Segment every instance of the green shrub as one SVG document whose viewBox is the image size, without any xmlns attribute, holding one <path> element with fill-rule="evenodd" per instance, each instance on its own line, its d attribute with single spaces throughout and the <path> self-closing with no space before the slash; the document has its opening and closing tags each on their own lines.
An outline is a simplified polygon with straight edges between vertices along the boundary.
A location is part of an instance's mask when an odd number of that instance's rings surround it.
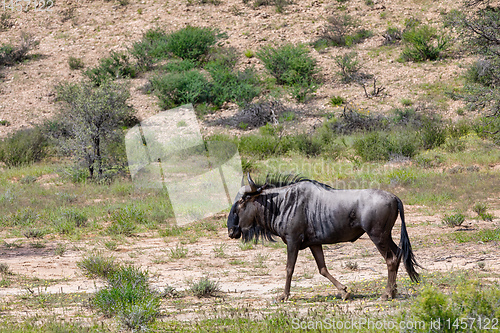
<svg viewBox="0 0 500 333">
<path fill-rule="evenodd" d="M 392 146 L 387 135 L 385 133 L 377 132 L 372 132 L 360 138 L 359 138 L 354 141 L 353 147 L 357 155 L 361 157 L 365 161 L 374 161 L 387 160 L 389 159 Z"/>
<path fill-rule="evenodd" d="M 170 61 L 164 66 L 163 67 L 164 70 L 168 72 L 184 72 L 189 71 L 196 68 L 198 65 L 197 63 L 193 61 L 188 59 L 189 60 L 174 60 Z"/>
<path fill-rule="evenodd" d="M 418 130 L 420 135 L 424 149 L 432 149 L 440 146 L 445 143 L 446 139 L 446 130 L 438 121 L 428 118 L 423 121 L 422 127 Z"/>
<path fill-rule="evenodd" d="M 336 64 L 340 67 L 340 72 L 337 72 L 341 78 L 343 83 L 349 83 L 358 80 L 363 75 L 359 72 L 362 66 L 357 58 L 358 54 L 354 50 L 353 52 L 347 53 L 342 56 L 336 56 L 335 59 Z"/>
<path fill-rule="evenodd" d="M 478 202 L 473 206 L 472 210 L 480 216 L 482 214 L 486 213 L 488 206 L 487 204 Z"/>
<path fill-rule="evenodd" d="M 197 70 L 189 70 L 191 71 L 176 73 L 170 73 L 165 75 L 153 77 L 151 81 L 152 86 L 155 93 L 158 97 L 160 102 L 160 107 L 163 109 L 168 109 L 180 105 L 190 103 L 195 104 L 209 101 L 209 82 L 201 72 Z"/>
<path fill-rule="evenodd" d="M 346 46 L 346 36 L 351 32 L 352 32 L 355 25 L 351 16 L 347 15 L 343 15 L 341 16 L 331 16 L 327 18 L 327 23 L 324 28 L 322 34 L 319 39 L 314 42 L 313 45 L 315 49 L 320 49 L 331 46 Z"/>
<path fill-rule="evenodd" d="M 136 75 L 136 70 L 135 66 L 130 63 L 128 56 L 125 52 L 116 52 L 112 51 L 110 57 L 105 58 L 101 59 L 98 66 L 87 70 L 83 73 L 97 86 L 101 86 L 106 80 L 112 80 L 120 78 L 129 77 L 134 78 Z"/>
<path fill-rule="evenodd" d="M 84 64 L 83 59 L 70 56 L 68 60 L 68 64 L 70 68 L 70 69 L 75 70 L 84 68 Z"/>
<path fill-rule="evenodd" d="M 40 43 L 34 39 L 34 38 L 31 34 L 22 32 L 19 45 L 15 46 L 8 44 L 4 44 L 0 45 L 0 66 L 9 66 L 14 65 L 23 61 L 29 58 L 28 53 Z"/>
<path fill-rule="evenodd" d="M 219 33 L 216 29 L 188 26 L 170 34 L 167 39 L 166 47 L 169 52 L 178 57 L 185 60 L 202 61 L 205 56 L 207 56 L 210 50 L 223 35 Z"/>
<path fill-rule="evenodd" d="M 339 106 L 345 103 L 345 99 L 343 97 L 339 96 L 335 96 L 330 98 L 330 104 L 335 107 L 335 106 Z"/>
<path fill-rule="evenodd" d="M 266 46 L 257 52 L 257 57 L 263 62 L 266 69 L 272 76 L 276 78 L 278 84 L 290 86 L 301 85 L 301 86 L 315 82 L 314 75 L 318 72 L 317 61 L 309 55 L 309 50 L 302 44 L 296 45 L 290 44 L 286 44 L 279 47 Z"/>
<path fill-rule="evenodd" d="M 498 82 L 499 78 L 495 76 L 495 67 L 499 68 L 497 63 L 500 59 L 493 58 L 495 59 L 480 59 L 472 63 L 464 75 L 467 82 L 476 83 L 489 87 L 493 85 Z"/>
<path fill-rule="evenodd" d="M 323 142 L 315 137 L 305 133 L 296 135 L 284 137 L 279 148 L 280 152 L 284 154 L 289 151 L 296 151 L 309 157 L 319 156 L 323 150 Z"/>
<path fill-rule="evenodd" d="M 93 252 L 81 260 L 77 262 L 77 267 L 81 269 L 84 275 L 91 278 L 99 277 L 100 278 L 107 278 L 113 274 L 120 266 L 115 262 L 115 257 L 109 257 L 105 256 L 102 252 Z"/>
<path fill-rule="evenodd" d="M 8 220 L 10 221 L 10 225 L 17 226 L 30 226 L 34 224 L 40 217 L 40 215 L 34 210 L 30 208 L 24 208 L 18 210 L 9 217 Z"/>
<path fill-rule="evenodd" d="M 419 147 L 419 139 L 417 133 L 413 131 L 397 131 L 389 136 L 390 146 L 390 154 L 393 156 L 401 156 L 405 157 L 412 158 L 417 154 Z"/>
<path fill-rule="evenodd" d="M 142 224 L 146 222 L 146 218 L 143 211 L 133 206 L 127 206 L 127 207 L 115 210 L 111 212 L 112 225 L 107 228 L 107 233 L 113 235 L 119 235 L 132 236 L 135 232 L 137 228 L 137 224 Z"/>
<path fill-rule="evenodd" d="M 436 29 L 428 25 L 422 24 L 414 24 L 405 30 L 402 35 L 402 39 L 405 44 L 405 48 L 402 52 L 400 57 L 402 61 L 412 61 L 417 62 L 429 60 L 436 60 L 440 57 L 442 52 L 448 48 L 449 39 L 442 34 L 438 34 Z"/>
<path fill-rule="evenodd" d="M 38 161 L 42 160 L 46 155 L 48 144 L 47 139 L 39 127 L 19 130 L 1 141 L 0 142 L 0 161 L 4 162 L 9 167 L 14 167 L 31 164 Z"/>
<path fill-rule="evenodd" d="M 448 226 L 451 227 L 459 226 L 465 221 L 465 217 L 464 215 L 460 213 L 455 213 L 457 214 L 449 215 L 445 214 L 445 215 L 443 218 L 443 223 Z"/>
<path fill-rule="evenodd" d="M 365 40 L 373 36 L 373 34 L 371 31 L 364 29 L 359 29 L 351 35 L 347 35 L 345 38 L 345 42 L 346 46 L 350 47 L 350 46 L 361 43 Z"/>
<path fill-rule="evenodd" d="M 272 156 L 275 152 L 280 141 L 275 136 L 269 136 L 249 135 L 247 136 L 242 136 L 239 141 L 238 148 L 241 154 L 248 155 L 252 155 L 261 158 L 268 156 Z"/>
<path fill-rule="evenodd" d="M 215 295 L 219 290 L 220 292 L 220 287 L 218 283 L 209 279 L 208 277 L 204 277 L 202 278 L 196 282 L 192 282 L 190 286 L 190 290 L 192 294 L 198 297 L 205 297 Z"/>
<path fill-rule="evenodd" d="M 208 64 L 205 67 L 210 74 L 212 79 L 210 93 L 210 102 L 217 107 L 221 107 L 224 102 L 234 102 L 242 106 L 251 102 L 253 98 L 259 96 L 260 92 L 260 82 L 253 68 L 248 68 L 243 71 L 234 70 L 231 66 L 227 66 L 226 62 L 222 60 L 223 61 L 214 61 Z"/>
<path fill-rule="evenodd" d="M 134 43 L 129 51 L 132 56 L 137 59 L 137 65 L 140 70 L 149 70 L 157 61 L 168 58 L 170 53 L 169 54 L 168 43 L 169 35 L 159 28 L 153 28 L 145 32 L 140 41 Z"/>
<path fill-rule="evenodd" d="M 57 232 L 64 234 L 72 234 L 75 228 L 80 228 L 85 226 L 88 220 L 87 216 L 83 213 L 72 209 L 69 209 L 64 211 L 61 215 L 55 222 L 54 226 Z"/>
<path fill-rule="evenodd" d="M 133 330 L 147 331 L 149 326 L 156 318 L 159 314 L 160 298 L 160 294 L 152 290 L 149 284 L 149 280 L 148 273 L 136 268 L 132 266 L 125 266 L 118 269 L 108 276 L 106 287 L 96 292 L 92 300 L 92 305 L 97 308 L 100 312 L 107 316 L 117 316 L 118 320 L 124 327 Z"/>
</svg>

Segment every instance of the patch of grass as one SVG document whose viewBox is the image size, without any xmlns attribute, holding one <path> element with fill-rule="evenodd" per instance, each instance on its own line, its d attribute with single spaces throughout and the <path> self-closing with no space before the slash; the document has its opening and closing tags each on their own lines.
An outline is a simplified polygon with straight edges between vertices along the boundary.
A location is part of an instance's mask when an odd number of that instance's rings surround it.
<svg viewBox="0 0 500 333">
<path fill-rule="evenodd" d="M 170 251 L 170 257 L 173 259 L 177 259 L 186 258 L 188 253 L 188 249 L 184 247 L 183 247 L 179 244 L 177 244 L 175 248 L 171 248 Z"/>
<path fill-rule="evenodd" d="M 118 269 L 107 277 L 107 286 L 96 293 L 91 302 L 93 306 L 106 316 L 116 316 L 120 324 L 124 327 L 133 331 L 139 330 L 146 331 L 159 314 L 160 300 L 160 294 L 154 291 L 149 284 L 149 278 L 148 273 L 132 266 L 125 266 Z"/>
<path fill-rule="evenodd" d="M 97 251 L 88 255 L 81 260 L 77 262 L 77 266 L 82 270 L 84 275 L 91 278 L 107 278 L 113 274 L 119 267 L 114 257 L 105 256 L 102 252 Z"/>
<path fill-rule="evenodd" d="M 458 231 L 450 234 L 450 238 L 457 242 L 461 243 L 472 242 L 476 243 L 479 242 L 496 242 L 500 241 L 500 227 L 495 229 L 485 229 L 477 231 Z"/>
<path fill-rule="evenodd" d="M 189 291 L 195 296 L 198 297 L 204 297 L 215 296 L 220 290 L 220 286 L 218 282 L 211 280 L 207 277 L 203 277 L 198 280 L 198 281 L 190 283 Z"/>
<path fill-rule="evenodd" d="M 118 52 L 112 51 L 109 57 L 103 58 L 100 61 L 97 67 L 87 69 L 84 73 L 96 86 L 102 85 L 105 81 L 128 77 L 133 78 L 137 75 L 135 66 L 130 63 L 128 55 L 124 52 Z"/>
<path fill-rule="evenodd" d="M 253 250 L 254 248 L 253 243 L 251 242 L 240 242 L 238 245 L 238 246 L 242 251 Z"/>
<path fill-rule="evenodd" d="M 32 228 L 25 230 L 23 233 L 24 236 L 29 239 L 43 239 L 45 233 L 43 230 Z"/>
<path fill-rule="evenodd" d="M 359 269 L 358 263 L 354 261 L 347 261 L 343 263 L 343 267 L 349 270 L 356 271 Z"/>
<path fill-rule="evenodd" d="M 66 252 L 67 248 L 65 244 L 63 243 L 58 243 L 54 251 L 54 254 L 57 256 L 61 256 Z"/>
<path fill-rule="evenodd" d="M 225 243 L 222 243 L 217 246 L 214 246 L 213 251 L 215 253 L 215 257 L 218 258 L 225 258 L 226 256 L 226 254 L 224 252 L 227 246 Z"/>
<path fill-rule="evenodd" d="M 443 218 L 443 223 L 448 226 L 450 227 L 454 227 L 459 226 L 465 221 L 465 216 L 461 213 L 455 213 L 457 214 L 449 215 L 445 214 L 445 215 Z"/>
<path fill-rule="evenodd" d="M 345 103 L 345 99 L 343 97 L 339 96 L 335 96 L 330 98 L 330 104 L 335 107 L 338 106 L 340 106 Z"/>
<path fill-rule="evenodd" d="M 84 63 L 82 58 L 78 58 L 70 56 L 68 60 L 68 64 L 70 68 L 70 69 L 75 70 L 81 69 L 85 67 Z"/>
</svg>

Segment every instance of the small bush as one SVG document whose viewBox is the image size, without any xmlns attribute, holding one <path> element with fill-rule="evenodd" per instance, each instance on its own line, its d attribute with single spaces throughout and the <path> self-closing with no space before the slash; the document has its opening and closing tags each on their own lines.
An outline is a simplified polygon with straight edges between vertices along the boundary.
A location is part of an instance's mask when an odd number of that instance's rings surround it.
<svg viewBox="0 0 500 333">
<path fill-rule="evenodd" d="M 39 44 L 31 34 L 22 32 L 21 35 L 20 42 L 18 46 L 14 46 L 9 44 L 2 44 L 0 47 L 0 66 L 10 66 L 23 61 L 28 58 L 28 53 Z"/>
<path fill-rule="evenodd" d="M 160 107 L 163 109 L 168 109 L 180 105 L 190 103 L 195 104 L 209 101 L 209 83 L 205 76 L 197 70 L 192 70 L 187 72 L 177 73 L 171 73 L 161 76 L 156 76 L 151 79 L 151 83 L 154 91 L 160 101 Z"/>
<path fill-rule="evenodd" d="M 331 16 L 327 18 L 327 23 L 323 29 L 323 32 L 320 37 L 313 45 L 316 49 L 320 49 L 325 47 L 334 46 L 346 46 L 346 36 L 353 30 L 354 24 L 352 17 L 348 15 L 344 15 L 342 16 Z"/>
<path fill-rule="evenodd" d="M 233 69 L 234 63 L 227 64 L 224 58 L 210 63 L 205 67 L 210 74 L 212 79 L 210 93 L 210 102 L 217 107 L 221 107 L 224 102 L 234 102 L 242 106 L 251 102 L 253 98 L 257 97 L 260 93 L 259 80 L 254 69 L 252 68 L 248 68 L 243 71 L 240 71 Z"/>
<path fill-rule="evenodd" d="M 135 66 L 130 63 L 128 56 L 125 52 L 116 52 L 112 51 L 110 57 L 105 58 L 101 59 L 99 64 L 97 67 L 91 68 L 84 72 L 96 86 L 99 86 L 108 80 L 112 80 L 120 78 L 129 77 L 134 78 L 136 75 L 136 70 Z"/>
<path fill-rule="evenodd" d="M 373 33 L 370 31 L 365 29 L 362 29 L 358 30 L 354 33 L 345 37 L 345 42 L 346 46 L 350 47 L 350 46 L 361 43 L 367 39 L 373 36 Z"/>
<path fill-rule="evenodd" d="M 170 251 L 170 257 L 173 259 L 179 259 L 187 257 L 188 249 L 183 247 L 178 244 L 177 245 L 175 248 L 171 248 Z"/>
<path fill-rule="evenodd" d="M 337 72 L 341 78 L 341 82 L 346 83 L 355 82 L 367 76 L 359 71 L 362 66 L 357 58 L 358 54 L 354 52 L 347 53 L 342 56 L 336 56 L 335 59 L 336 64 L 340 67 L 340 72 Z"/>
<path fill-rule="evenodd" d="M 487 204 L 478 202 L 478 203 L 475 204 L 472 209 L 474 212 L 478 214 L 478 216 L 482 215 L 482 214 L 486 213 L 488 207 Z"/>
<path fill-rule="evenodd" d="M 54 254 L 57 256 L 62 256 L 66 251 L 66 245 L 62 243 L 58 243 L 54 251 Z"/>
<path fill-rule="evenodd" d="M 449 215 L 444 214 L 446 215 L 443 218 L 443 223 L 448 226 L 450 227 L 454 227 L 459 226 L 465 221 L 465 217 L 464 215 L 460 213 L 455 213 L 457 214 Z"/>
<path fill-rule="evenodd" d="M 376 115 L 364 114 L 360 112 L 349 106 L 346 106 L 343 111 L 341 115 L 328 123 L 329 128 L 336 133 L 341 134 L 351 134 L 357 132 L 364 132 L 387 129 L 389 125 L 389 120 L 381 115 Z"/>
<path fill-rule="evenodd" d="M 353 147 L 357 155 L 361 157 L 365 161 L 375 161 L 388 160 L 391 152 L 392 146 L 386 134 L 378 132 L 372 132 L 360 138 L 359 138 L 354 141 Z"/>
<path fill-rule="evenodd" d="M 160 295 L 152 290 L 149 284 L 149 280 L 148 273 L 136 268 L 132 266 L 125 266 L 118 269 L 107 277 L 107 286 L 97 292 L 92 299 L 92 305 L 106 316 L 117 316 L 118 320 L 124 327 L 133 330 L 147 331 L 149 326 L 156 318 L 159 314 L 160 299 Z"/>
<path fill-rule="evenodd" d="M 422 127 L 418 130 L 420 135 L 424 149 L 432 149 L 440 146 L 445 143 L 446 139 L 446 129 L 437 121 L 431 118 L 428 118 L 423 121 Z"/>
<path fill-rule="evenodd" d="M 279 141 L 276 137 L 272 136 L 267 136 L 249 135 L 247 136 L 242 136 L 239 141 L 238 148 L 239 152 L 245 155 L 252 155 L 256 157 L 263 158 L 267 156 L 272 156 L 275 152 L 279 143 Z"/>
<path fill-rule="evenodd" d="M 77 262 L 77 267 L 81 269 L 84 275 L 91 278 L 99 277 L 100 278 L 107 278 L 113 274 L 120 266 L 115 262 L 115 257 L 109 257 L 105 256 L 102 252 L 95 252 L 85 257 L 80 261 Z"/>
<path fill-rule="evenodd" d="M 330 104 L 335 107 L 338 106 L 339 106 L 345 103 L 345 99 L 343 97 L 339 96 L 335 96 L 331 98 L 330 99 Z"/>
<path fill-rule="evenodd" d="M 318 72 L 317 61 L 309 55 L 309 50 L 302 44 L 296 45 L 290 44 L 286 44 L 276 48 L 271 46 L 264 47 L 257 52 L 257 56 L 264 64 L 269 73 L 276 78 L 278 84 L 282 85 L 293 86 L 297 84 L 303 85 L 315 82 L 314 75 Z"/>
<path fill-rule="evenodd" d="M 167 39 L 166 47 L 169 52 L 178 57 L 184 60 L 202 61 L 205 56 L 207 56 L 210 50 L 223 35 L 219 33 L 216 29 L 188 26 L 170 34 Z"/>
<path fill-rule="evenodd" d="M 387 28 L 383 35 L 384 39 L 384 45 L 388 45 L 395 44 L 400 42 L 402 38 L 402 33 L 400 29 L 394 27 L 391 27 Z"/>
<path fill-rule="evenodd" d="M 70 56 L 68 60 L 68 64 L 70 68 L 70 69 L 75 70 L 84 68 L 84 64 L 83 59 Z"/>
<path fill-rule="evenodd" d="M 3 275 L 8 275 L 10 272 L 8 264 L 4 263 L 0 263 L 0 274 Z"/>
<path fill-rule="evenodd" d="M 496 77 L 495 72 L 495 68 L 499 68 L 498 67 L 497 61 L 490 59 L 479 59 L 471 64 L 464 76 L 467 81 L 471 83 L 477 83 L 487 87 L 497 84 L 500 78 Z"/>
<path fill-rule="evenodd" d="M 216 293 L 220 291 L 220 287 L 218 283 L 209 279 L 208 277 L 204 277 L 202 278 L 196 282 L 192 282 L 189 289 L 194 296 L 201 297 L 206 297 L 215 295 Z"/>
<path fill-rule="evenodd" d="M 41 239 L 44 237 L 45 233 L 45 232 L 39 229 L 31 228 L 24 231 L 23 234 L 26 238 L 31 239 L 29 238 L 36 239 Z"/>
<path fill-rule="evenodd" d="M 148 70 L 152 68 L 153 64 L 160 60 L 168 58 L 170 53 L 169 54 L 168 43 L 169 35 L 159 28 L 154 28 L 145 32 L 140 41 L 134 43 L 129 51 L 132 56 L 137 59 L 137 65 L 140 70 Z"/>
<path fill-rule="evenodd" d="M 429 60 L 436 60 L 440 57 L 442 52 L 448 48 L 449 39 L 443 35 L 438 34 L 436 29 L 428 25 L 420 24 L 415 24 L 406 28 L 402 35 L 402 39 L 406 46 L 402 52 L 400 57 L 402 61 L 412 61 L 417 62 Z"/>
<path fill-rule="evenodd" d="M 33 128 L 20 130 L 7 137 L 2 141 L 0 141 L 0 161 L 4 162 L 9 167 L 16 167 L 24 165 L 28 165 L 43 159 L 46 155 L 48 144 L 47 139 L 40 128 L 37 127 Z"/>
<path fill-rule="evenodd" d="M 184 72 L 189 71 L 196 68 L 198 65 L 197 63 L 193 61 L 188 59 L 189 60 L 173 60 L 168 62 L 163 68 L 166 72 Z"/>
</svg>

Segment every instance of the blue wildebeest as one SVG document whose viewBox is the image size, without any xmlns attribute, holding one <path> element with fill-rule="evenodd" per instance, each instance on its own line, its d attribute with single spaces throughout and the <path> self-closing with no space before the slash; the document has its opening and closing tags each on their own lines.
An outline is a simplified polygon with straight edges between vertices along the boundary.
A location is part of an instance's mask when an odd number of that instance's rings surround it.
<svg viewBox="0 0 500 333">
<path fill-rule="evenodd" d="M 388 272 L 387 286 L 382 296 L 383 299 L 394 298 L 396 294 L 396 278 L 399 265 L 402 258 L 407 272 L 412 281 L 419 281 L 419 275 L 414 268 L 418 265 L 413 254 L 404 219 L 403 205 L 400 199 L 391 193 L 376 189 L 354 190 L 338 190 L 316 181 L 294 176 L 276 176 L 272 179 L 268 178 L 264 184 L 255 184 L 248 173 L 248 185 L 241 188 L 228 216 L 228 233 L 231 238 L 242 238 L 246 242 L 263 238 L 273 241 L 273 236 L 279 236 L 287 245 L 286 282 L 284 292 L 278 299 L 285 300 L 289 297 L 292 276 L 299 250 L 310 248 L 318 267 L 320 274 L 329 279 L 341 293 L 342 298 L 346 299 L 350 297 L 346 287 L 330 275 L 325 264 L 322 244 L 331 244 L 343 242 L 354 242 L 366 232 L 386 261 Z M 401 220 L 400 248 L 394 243 L 391 233 L 399 212 Z"/>
</svg>

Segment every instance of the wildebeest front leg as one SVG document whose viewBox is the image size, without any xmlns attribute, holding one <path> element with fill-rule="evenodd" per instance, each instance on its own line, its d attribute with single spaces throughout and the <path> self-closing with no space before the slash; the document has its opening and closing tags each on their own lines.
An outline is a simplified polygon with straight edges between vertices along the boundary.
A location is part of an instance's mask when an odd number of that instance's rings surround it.
<svg viewBox="0 0 500 333">
<path fill-rule="evenodd" d="M 318 267 L 320 274 L 329 279 L 336 287 L 341 293 L 341 295 L 344 300 L 349 298 L 351 294 L 347 291 L 347 287 L 335 279 L 328 271 L 325 262 L 323 250 L 322 245 L 315 245 L 309 247 L 314 257 Z"/>
<path fill-rule="evenodd" d="M 290 292 L 292 276 L 293 274 L 299 250 L 298 244 L 293 243 L 288 241 L 287 250 L 287 255 L 286 276 L 286 280 L 285 287 L 284 291 L 282 295 L 278 297 L 278 301 L 285 301 L 288 299 Z"/>
</svg>

